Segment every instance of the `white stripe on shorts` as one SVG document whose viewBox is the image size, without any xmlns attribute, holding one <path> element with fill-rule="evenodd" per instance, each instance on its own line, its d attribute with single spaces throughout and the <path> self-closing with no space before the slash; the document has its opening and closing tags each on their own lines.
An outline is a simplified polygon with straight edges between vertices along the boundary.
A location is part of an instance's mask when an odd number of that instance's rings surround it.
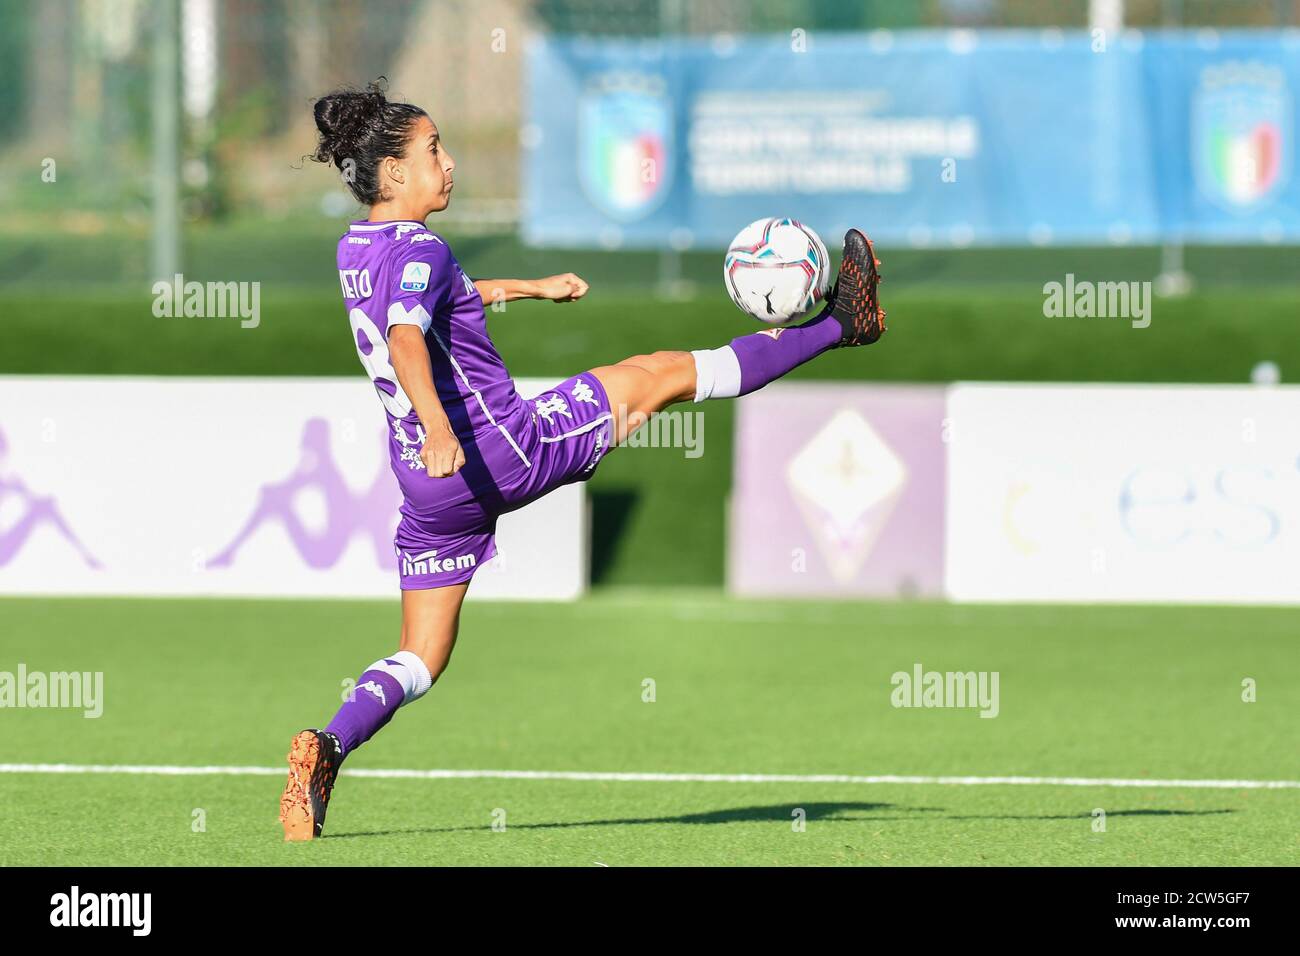
<svg viewBox="0 0 1300 956">
<path fill-rule="evenodd" d="M 552 443 L 585 433 L 597 425 L 612 418 L 612 413 L 608 412 L 599 417 L 573 430 L 558 436 L 544 436 L 540 437 L 540 441 L 544 443 Z"/>
</svg>

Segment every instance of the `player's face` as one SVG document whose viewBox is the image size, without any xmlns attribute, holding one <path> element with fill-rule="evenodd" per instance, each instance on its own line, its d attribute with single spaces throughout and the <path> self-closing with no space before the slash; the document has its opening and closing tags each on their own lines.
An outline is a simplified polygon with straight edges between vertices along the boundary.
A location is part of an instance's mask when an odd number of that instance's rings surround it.
<svg viewBox="0 0 1300 956">
<path fill-rule="evenodd" d="M 431 213 L 446 209 L 449 203 L 453 184 L 454 159 L 441 141 L 438 129 L 428 117 L 421 117 L 413 127 L 403 164 L 407 166 L 408 188 L 411 198 Z"/>
</svg>

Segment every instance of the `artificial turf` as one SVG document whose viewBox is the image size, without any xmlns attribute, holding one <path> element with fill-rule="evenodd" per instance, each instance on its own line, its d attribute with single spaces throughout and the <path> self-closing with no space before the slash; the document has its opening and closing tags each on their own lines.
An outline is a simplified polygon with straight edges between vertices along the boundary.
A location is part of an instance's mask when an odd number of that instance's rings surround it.
<svg viewBox="0 0 1300 956">
<path fill-rule="evenodd" d="M 97 720 L 56 709 L 1 709 L 0 763 L 252 767 L 269 773 L 185 776 L 0 772 L 0 865 L 25 864 L 606 864 L 975 864 L 1158 865 L 1295 864 L 1300 857 L 1300 792 L 1294 789 L 1008 785 L 374 778 L 346 776 L 347 769 L 432 769 L 714 774 L 1000 776 L 1202 780 L 1295 780 L 1294 717 L 1300 707 L 1293 610 L 1248 608 L 961 606 L 936 603 L 734 602 L 707 590 L 605 590 L 573 604 L 469 603 L 452 666 L 432 692 L 347 760 L 321 841 L 285 846 L 276 819 L 283 756 L 295 730 L 327 721 L 348 679 L 393 647 L 400 617 L 394 602 L 76 599 L 0 599 L 0 671 L 103 671 L 105 707 Z M 970 708 L 896 708 L 890 677 L 919 663 L 927 670 L 998 672 L 999 714 L 988 720 Z M 1256 681 L 1256 701 L 1241 699 L 1244 679 Z"/>
</svg>

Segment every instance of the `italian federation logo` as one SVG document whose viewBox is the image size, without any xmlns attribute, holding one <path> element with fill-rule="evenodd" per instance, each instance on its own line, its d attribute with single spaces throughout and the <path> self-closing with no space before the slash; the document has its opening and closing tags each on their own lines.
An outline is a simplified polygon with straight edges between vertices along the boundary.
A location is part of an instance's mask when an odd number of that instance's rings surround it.
<svg viewBox="0 0 1300 956">
<path fill-rule="evenodd" d="M 786 474 L 788 486 L 835 580 L 844 584 L 854 579 L 895 509 L 908 480 L 906 465 L 858 412 L 846 408 L 836 413 L 790 461 Z"/>
<path fill-rule="evenodd" d="M 1192 148 L 1197 186 L 1201 193 L 1218 205 L 1237 212 L 1253 211 L 1273 198 L 1289 177 L 1292 145 L 1291 98 L 1282 68 L 1261 63 L 1231 61 L 1204 67 L 1192 104 Z"/>
<path fill-rule="evenodd" d="M 588 197 L 607 217 L 626 222 L 642 218 L 662 203 L 669 190 L 672 172 L 672 108 L 662 76 L 618 73 L 598 77 L 583 91 L 577 107 L 579 180 Z"/>
</svg>

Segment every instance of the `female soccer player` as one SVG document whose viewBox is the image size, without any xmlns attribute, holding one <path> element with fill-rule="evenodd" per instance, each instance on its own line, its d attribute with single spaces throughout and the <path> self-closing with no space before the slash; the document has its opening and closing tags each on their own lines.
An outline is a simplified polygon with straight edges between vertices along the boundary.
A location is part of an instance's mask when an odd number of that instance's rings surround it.
<svg viewBox="0 0 1300 956">
<path fill-rule="evenodd" d="M 720 349 L 642 354 L 574 376 L 534 399 L 521 398 L 487 331 L 485 302 L 529 298 L 573 303 L 586 295 L 588 284 L 572 273 L 533 280 L 473 280 L 464 273 L 443 238 L 425 228 L 425 219 L 450 204 L 455 164 L 430 116 L 416 106 L 388 101 L 379 85 L 326 95 L 313 105 L 320 140 L 313 159 L 338 166 L 356 199 L 370 210 L 366 220 L 353 222 L 338 244 L 337 261 L 344 302 L 360 359 L 386 411 L 391 464 L 404 496 L 395 540 L 402 598 L 400 649 L 363 671 L 352 694 L 324 730 L 304 729 L 291 742 L 280 816 L 287 840 L 309 839 L 320 835 L 340 762 L 388 722 L 398 707 L 424 696 L 446 667 L 457 636 L 460 608 L 474 571 L 493 555 L 496 519 L 563 485 L 590 478 L 605 452 L 623 442 L 648 416 L 678 402 L 735 397 L 753 392 L 828 349 L 874 343 L 885 329 L 877 298 L 878 267 L 871 244 L 858 229 L 847 232 L 839 275 L 824 311 L 806 324 L 743 335 Z"/>
</svg>

